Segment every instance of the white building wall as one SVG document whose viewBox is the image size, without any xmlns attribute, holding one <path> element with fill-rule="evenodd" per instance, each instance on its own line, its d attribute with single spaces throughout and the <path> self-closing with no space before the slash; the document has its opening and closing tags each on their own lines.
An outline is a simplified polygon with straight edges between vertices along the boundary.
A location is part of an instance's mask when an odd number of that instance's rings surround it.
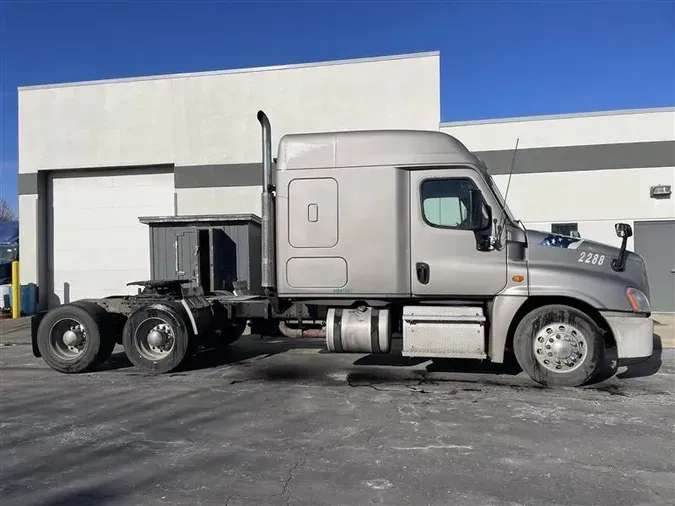
<svg viewBox="0 0 675 506">
<path fill-rule="evenodd" d="M 183 188 L 177 190 L 177 214 L 184 215 L 227 214 L 252 213 L 261 217 L 261 194 L 262 184 L 253 186 L 216 187 L 208 188 Z"/>
<path fill-rule="evenodd" d="M 442 123 L 439 129 L 457 137 L 472 151 L 482 151 L 514 149 L 517 140 L 519 149 L 565 146 L 571 146 L 675 140 L 675 107 L 655 110 L 615 111 L 605 114 L 601 113 L 532 117 L 447 123 Z"/>
<path fill-rule="evenodd" d="M 433 55 L 407 59 L 367 60 L 345 64 L 334 64 L 234 73 L 226 73 L 174 80 L 174 133 L 176 165 L 187 165 L 260 162 L 260 126 L 256 118 L 257 111 L 262 108 L 269 116 L 272 127 L 272 145 L 276 146 L 281 136 L 288 133 L 342 130 L 392 128 L 437 129 L 440 120 L 439 87 L 439 56 Z"/>
<path fill-rule="evenodd" d="M 173 162 L 173 121 L 171 104 L 173 100 L 173 81 L 168 79 L 154 79 L 122 82 L 105 82 L 47 87 L 24 88 L 19 90 L 19 173 L 33 173 L 39 170 L 46 170 L 164 164 Z"/>
<path fill-rule="evenodd" d="M 580 236 L 619 246 L 620 240 L 615 236 L 614 226 L 616 222 L 626 222 L 632 225 L 634 221 L 668 219 L 675 217 L 675 199 L 658 200 L 649 197 L 650 186 L 668 184 L 675 188 L 675 167 L 598 170 L 513 175 L 507 199 L 509 206 L 517 218 L 521 219 L 527 227 L 550 231 L 552 223 L 578 222 Z M 508 175 L 498 175 L 493 177 L 504 195 L 508 182 Z M 629 241 L 629 248 L 633 247 L 632 237 Z"/>
<path fill-rule="evenodd" d="M 518 173 L 518 156 L 508 195 L 508 204 L 516 216 L 528 227 L 548 231 L 553 223 L 578 223 L 579 234 L 583 237 L 616 245 L 621 244 L 614 231 L 614 224 L 620 221 L 632 224 L 639 220 L 675 219 L 675 199 L 650 199 L 650 187 L 656 185 L 670 185 L 675 190 L 675 166 L 661 167 L 634 167 L 604 170 L 577 170 L 550 172 Z M 624 144 L 675 140 L 675 107 L 653 110 L 631 111 L 509 119 L 488 121 L 445 123 L 440 125 L 440 130 L 457 137 L 472 151 L 482 153 L 500 150 L 514 150 L 518 138 L 518 153 L 529 149 L 574 146 L 592 146 L 602 144 Z M 502 193 L 506 193 L 508 174 L 501 174 L 493 176 Z M 632 237 L 628 244 L 630 249 L 634 246 Z"/>
<path fill-rule="evenodd" d="M 273 125 L 273 144 L 285 133 L 307 131 L 389 128 L 437 129 L 440 119 L 440 57 L 437 52 L 418 55 L 227 71 L 20 88 L 19 93 L 19 142 L 20 174 L 46 170 L 174 163 L 178 165 L 220 164 L 259 161 L 260 128 L 255 115 L 260 108 L 266 111 Z"/>
</svg>

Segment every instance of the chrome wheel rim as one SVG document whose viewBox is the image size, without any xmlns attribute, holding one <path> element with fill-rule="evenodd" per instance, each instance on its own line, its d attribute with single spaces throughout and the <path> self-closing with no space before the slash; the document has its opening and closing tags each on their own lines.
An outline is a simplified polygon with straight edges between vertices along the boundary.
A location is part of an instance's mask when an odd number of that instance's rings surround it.
<svg viewBox="0 0 675 506">
<path fill-rule="evenodd" d="M 533 347 L 535 357 L 538 363 L 547 370 L 558 373 L 568 373 L 577 369 L 584 361 L 588 352 L 588 346 L 585 336 L 577 327 L 567 323 L 555 323 L 546 326 L 538 332 L 534 340 Z"/>
<path fill-rule="evenodd" d="M 166 321 L 160 318 L 148 318 L 141 322 L 137 327 L 134 334 L 134 345 L 141 356 L 147 360 L 152 361 L 158 361 L 170 355 L 175 346 L 175 334 L 172 326 Z"/>
<path fill-rule="evenodd" d="M 78 358 L 84 353 L 88 339 L 86 327 L 80 322 L 73 318 L 62 318 L 53 324 L 49 332 L 49 339 L 50 347 L 55 355 L 63 360 L 73 360 Z"/>
</svg>

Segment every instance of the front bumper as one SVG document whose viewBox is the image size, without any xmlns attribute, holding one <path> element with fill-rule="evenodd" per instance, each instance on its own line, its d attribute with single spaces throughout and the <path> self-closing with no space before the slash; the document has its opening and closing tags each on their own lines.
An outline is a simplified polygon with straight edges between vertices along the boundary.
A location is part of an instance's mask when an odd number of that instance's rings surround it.
<svg viewBox="0 0 675 506">
<path fill-rule="evenodd" d="M 651 318 L 643 314 L 635 313 L 611 312 L 603 312 L 602 314 L 608 324 L 614 336 L 617 347 L 617 358 L 621 361 L 639 362 L 644 361 L 650 358 L 653 352 L 653 330 L 654 326 Z"/>
</svg>

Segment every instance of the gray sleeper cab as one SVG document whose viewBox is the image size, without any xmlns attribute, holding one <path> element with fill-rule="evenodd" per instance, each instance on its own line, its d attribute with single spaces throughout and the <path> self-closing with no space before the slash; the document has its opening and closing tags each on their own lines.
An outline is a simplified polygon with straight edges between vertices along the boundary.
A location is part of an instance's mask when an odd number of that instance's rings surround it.
<svg viewBox="0 0 675 506">
<path fill-rule="evenodd" d="M 616 346 L 619 360 L 644 360 L 652 354 L 653 328 L 648 301 L 649 291 L 644 262 L 636 253 L 626 252 L 625 268 L 616 271 L 612 266 L 621 249 L 596 242 L 525 229 L 513 216 L 484 164 L 457 139 L 439 131 L 353 131 L 287 135 L 281 138 L 273 177 L 276 193 L 276 287 L 280 297 L 402 301 L 404 355 L 486 358 L 502 363 L 509 336 L 525 313 L 545 304 L 558 314 L 558 321 L 548 313 L 540 323 L 542 335 L 534 335 L 530 346 L 541 360 L 532 366 L 565 374 L 581 364 L 576 360 L 563 360 L 577 347 L 590 346 L 580 327 L 572 324 L 580 312 L 606 331 L 608 341 Z M 490 217 L 478 230 L 468 224 L 473 189 L 480 191 L 484 218 Z"/>
</svg>

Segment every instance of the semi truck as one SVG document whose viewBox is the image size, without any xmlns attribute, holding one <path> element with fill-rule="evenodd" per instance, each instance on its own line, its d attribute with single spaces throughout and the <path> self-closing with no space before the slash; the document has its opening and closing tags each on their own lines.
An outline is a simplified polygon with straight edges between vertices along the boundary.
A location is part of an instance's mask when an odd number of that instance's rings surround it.
<svg viewBox="0 0 675 506">
<path fill-rule="evenodd" d="M 533 381 L 546 386 L 581 386 L 594 380 L 602 368 L 608 350 L 614 349 L 619 364 L 648 360 L 653 351 L 653 324 L 650 318 L 649 287 L 644 260 L 626 247 L 633 230 L 626 222 L 614 225 L 622 246 L 527 229 L 511 211 L 485 163 L 455 137 L 438 131 L 408 130 L 371 130 L 284 134 L 273 158 L 270 121 L 264 111 L 258 111 L 262 142 L 260 286 L 240 286 L 230 291 L 210 290 L 181 279 L 138 281 L 138 294 L 78 300 L 32 316 L 33 353 L 58 372 L 79 373 L 95 369 L 110 356 L 116 344 L 122 344 L 129 361 L 145 372 L 160 374 L 179 369 L 198 348 L 224 350 L 250 327 L 251 334 L 322 338 L 329 353 L 392 354 L 392 339 L 402 339 L 401 354 L 407 357 L 473 359 L 502 363 L 513 358 Z M 556 206 L 555 199 L 542 195 L 541 206 Z"/>
</svg>

